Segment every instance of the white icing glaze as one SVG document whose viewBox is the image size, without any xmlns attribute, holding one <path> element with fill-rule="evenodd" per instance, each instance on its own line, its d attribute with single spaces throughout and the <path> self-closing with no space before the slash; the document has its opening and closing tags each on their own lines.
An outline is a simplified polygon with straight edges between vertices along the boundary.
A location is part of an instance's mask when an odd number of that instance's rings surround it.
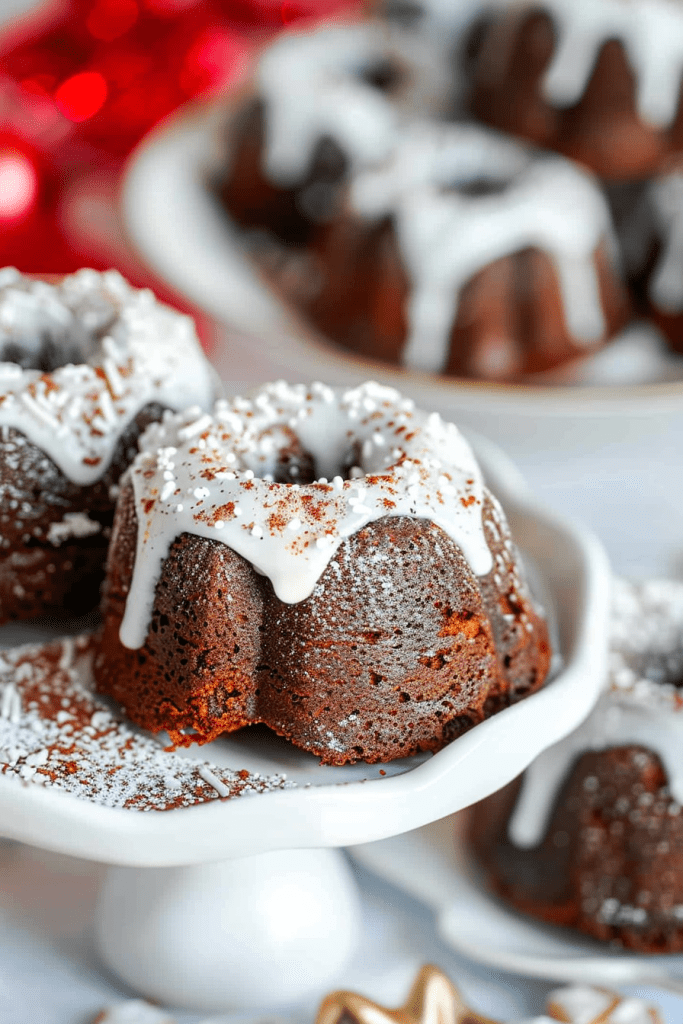
<svg viewBox="0 0 683 1024">
<path fill-rule="evenodd" d="M 659 1018 L 654 1008 L 643 1000 L 635 997 L 623 998 L 615 993 L 606 990 L 578 984 L 553 991 L 547 996 L 547 1004 L 554 1014 L 561 1014 L 557 1019 L 566 1021 L 570 1024 L 658 1024 Z"/>
<path fill-rule="evenodd" d="M 24 369 L 15 362 L 0 362 L 0 427 L 14 427 L 51 458 L 66 477 L 78 485 L 92 484 L 107 471 L 119 438 L 143 406 L 153 401 L 177 410 L 192 402 L 206 408 L 214 398 L 213 374 L 202 353 L 191 319 L 157 302 L 149 290 L 135 290 L 116 272 L 80 271 L 53 285 L 23 276 L 11 267 L 0 271 L 0 353 L 17 348 L 29 356 L 38 354 L 47 340 L 71 361 L 45 374 L 37 369 Z"/>
<path fill-rule="evenodd" d="M 637 109 L 642 120 L 662 129 L 669 127 L 677 114 L 683 66 L 683 8 L 678 0 L 544 0 L 537 5 L 552 16 L 557 40 L 554 55 L 545 75 L 543 86 L 547 99 L 559 108 L 571 107 L 580 100 L 588 85 L 601 49 L 608 40 L 617 39 L 623 44 L 627 58 L 635 76 Z"/>
<path fill-rule="evenodd" d="M 656 227 L 662 239 L 662 250 L 649 285 L 649 293 L 654 304 L 664 312 L 675 314 L 683 312 L 683 172 L 676 172 L 653 181 L 648 190 L 649 197 L 656 221 Z"/>
<path fill-rule="evenodd" d="M 291 386 L 280 382 L 265 386 L 248 397 L 217 403 L 213 416 L 192 412 L 167 416 L 144 433 L 140 452 L 131 469 L 138 526 L 135 566 L 121 631 L 122 642 L 131 649 L 143 645 L 152 611 L 155 586 L 172 542 L 184 532 L 224 542 L 270 579 L 276 594 L 283 602 L 296 603 L 307 598 L 344 539 L 371 522 L 386 516 L 408 515 L 433 520 L 458 544 L 476 575 L 485 575 L 493 566 L 482 522 L 483 480 L 470 447 L 454 425 L 415 409 L 413 402 L 392 389 L 371 382 L 346 391 L 321 384 Z M 318 479 L 309 485 L 272 482 L 279 452 L 295 438 L 314 459 Z M 349 456 L 360 461 L 347 480 L 338 475 Z"/>
<path fill-rule="evenodd" d="M 483 15 L 487 9 L 495 5 L 495 0 L 421 0 L 413 6 L 420 14 L 404 19 L 398 14 L 392 15 L 391 4 L 386 4 L 383 13 L 387 18 L 388 33 L 392 48 L 399 54 L 406 67 L 413 69 L 411 96 L 413 110 L 422 114 L 442 111 L 452 118 L 453 110 L 463 107 L 469 80 L 463 66 L 464 45 L 477 18 Z M 407 7 L 413 7 L 412 2 L 408 0 Z"/>
<path fill-rule="evenodd" d="M 585 752 L 634 745 L 641 746 L 658 754 L 664 767 L 673 799 L 683 806 L 683 698 L 675 683 L 683 678 L 683 584 L 672 581 L 653 581 L 639 585 L 618 581 L 615 590 L 612 630 L 612 648 L 609 684 L 587 721 L 562 741 L 541 754 L 525 773 L 521 790 L 509 823 L 509 837 L 519 848 L 534 848 L 543 838 L 559 791 L 575 761 Z"/>
<path fill-rule="evenodd" d="M 380 91 L 362 78 L 362 72 L 388 56 L 387 39 L 380 26 L 373 23 L 328 26 L 310 31 L 284 34 L 264 53 L 258 71 L 258 85 L 265 102 L 265 138 L 264 171 L 274 181 L 285 186 L 295 183 L 305 175 L 311 163 L 315 147 L 321 138 L 327 137 L 338 143 L 354 168 L 380 161 L 390 153 L 397 139 L 398 115 L 394 106 Z"/>
<path fill-rule="evenodd" d="M 450 333 L 457 314 L 460 291 L 475 274 L 494 261 L 533 246 L 551 257 L 560 285 L 568 331 L 580 345 L 589 345 L 601 339 L 606 329 L 594 256 L 601 243 L 612 251 L 612 226 L 608 206 L 592 177 L 571 162 L 559 157 L 543 157 L 492 131 L 471 125 L 443 125 L 420 123 L 407 130 L 393 156 L 384 166 L 359 173 L 351 183 L 351 205 L 361 216 L 379 219 L 393 214 L 399 243 L 412 286 L 408 312 L 409 330 L 402 361 L 411 368 L 441 372 L 447 363 Z M 458 189 L 480 181 L 502 184 L 501 192 L 476 196 L 459 193 Z"/>
</svg>

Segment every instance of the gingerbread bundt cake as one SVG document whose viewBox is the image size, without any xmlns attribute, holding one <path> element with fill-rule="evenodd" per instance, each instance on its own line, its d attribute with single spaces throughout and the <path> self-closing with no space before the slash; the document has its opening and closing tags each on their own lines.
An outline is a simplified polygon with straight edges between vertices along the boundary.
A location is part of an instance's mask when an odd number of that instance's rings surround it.
<svg viewBox="0 0 683 1024">
<path fill-rule="evenodd" d="M 683 704 L 683 584 L 666 581 L 636 585 L 620 583 L 616 590 L 612 642 L 611 684 L 586 722 L 567 738 L 538 758 L 517 783 L 484 801 L 473 810 L 472 842 L 492 889 L 518 909 L 550 923 L 577 929 L 599 939 L 646 952 L 673 952 L 683 949 Z"/>
<path fill-rule="evenodd" d="M 474 77 L 472 107 L 477 116 L 494 126 L 570 156 L 607 179 L 645 178 L 662 170 L 672 156 L 683 151 L 683 111 L 679 102 L 683 75 L 683 6 L 673 0 L 512 0 L 493 18 L 480 49 Z"/>
<path fill-rule="evenodd" d="M 425 371 L 490 380 L 518 380 L 588 355 L 615 333 L 627 320 L 629 304 L 615 265 L 612 223 L 606 202 L 592 178 L 568 160 L 537 154 L 483 127 L 420 122 L 405 130 L 393 157 L 380 168 L 364 170 L 352 178 L 345 210 L 328 225 L 320 227 L 310 249 L 316 254 L 317 292 L 303 307 L 316 326 L 329 338 L 361 354 Z"/>
<path fill-rule="evenodd" d="M 312 225 L 329 217 L 335 208 L 339 189 L 351 170 L 383 161 L 393 149 L 397 137 L 399 113 L 391 94 L 401 76 L 392 58 L 385 33 L 379 23 L 364 23 L 319 27 L 309 31 L 284 33 L 264 53 L 258 67 L 255 97 L 240 108 L 228 126 L 227 167 L 221 171 L 219 194 L 232 219 L 241 227 L 262 229 L 287 244 L 304 243 Z"/>
<path fill-rule="evenodd" d="M 0 622 L 43 614 L 80 613 L 97 606 L 115 500 L 111 490 L 135 454 L 138 435 L 167 408 L 183 408 L 190 400 L 207 407 L 215 398 L 212 373 L 200 349 L 191 320 L 157 303 L 149 291 L 134 291 L 116 272 L 98 273 L 85 269 L 54 284 L 28 277 L 11 268 L 0 271 Z"/>
<path fill-rule="evenodd" d="M 167 730 L 176 745 L 200 741 L 260 721 L 328 763 L 375 762 L 438 749 L 489 715 L 535 691 L 545 680 L 550 659 L 547 628 L 529 596 L 503 513 L 486 488 L 470 448 L 453 425 L 419 411 L 392 389 L 369 383 L 352 390 L 278 383 L 249 396 L 218 404 L 212 416 L 170 415 L 148 430 L 120 495 L 110 552 L 103 608 L 104 634 L 94 673 L 100 690 L 119 701 L 133 720 L 153 731 Z"/>
</svg>

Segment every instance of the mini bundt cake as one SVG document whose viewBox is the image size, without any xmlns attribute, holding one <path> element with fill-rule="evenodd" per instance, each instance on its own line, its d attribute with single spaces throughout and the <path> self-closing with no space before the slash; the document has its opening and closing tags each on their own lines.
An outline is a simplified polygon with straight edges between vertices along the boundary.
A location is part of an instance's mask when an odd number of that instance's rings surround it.
<svg viewBox="0 0 683 1024">
<path fill-rule="evenodd" d="M 302 308 L 318 329 L 334 341 L 361 354 L 424 371 L 490 380 L 518 380 L 586 356 L 615 334 L 628 318 L 629 303 L 617 270 L 612 225 L 607 203 L 593 179 L 569 160 L 537 154 L 488 129 L 466 124 L 448 125 L 420 122 L 405 131 L 393 157 L 381 167 L 354 175 L 344 210 L 329 224 L 319 228 L 309 248 L 315 253 L 318 287 Z"/>
<path fill-rule="evenodd" d="M 477 116 L 494 126 L 575 158 L 606 179 L 646 178 L 663 169 L 670 157 L 683 151 L 683 111 L 679 108 L 683 72 L 683 6 L 676 0 L 514 0 L 502 6 L 488 29 L 479 53 L 474 78 L 472 105 Z"/>
<path fill-rule="evenodd" d="M 518 909 L 550 923 L 577 929 L 599 939 L 645 952 L 673 952 L 683 949 L 683 704 L 683 585 L 665 580 L 636 585 L 619 582 L 615 594 L 610 685 L 587 721 L 567 738 L 540 756 L 519 781 L 475 807 L 471 840 L 492 889 Z"/>
<path fill-rule="evenodd" d="M 222 732 L 261 722 L 332 765 L 362 760 L 376 762 L 436 750 L 488 716 L 540 688 L 547 674 L 550 654 L 547 629 L 528 592 L 503 513 L 486 488 L 471 450 L 453 425 L 418 410 L 394 390 L 369 383 L 352 390 L 280 383 L 216 406 L 214 415 L 166 414 L 161 424 L 149 428 L 121 491 L 111 544 L 103 605 L 104 631 L 94 673 L 99 689 L 121 703 L 132 720 L 153 731 L 167 731 L 176 745 L 210 740 Z"/>
<path fill-rule="evenodd" d="M 183 408 L 189 399 L 208 407 L 215 397 L 212 373 L 202 353 L 191 320 L 157 303 L 149 291 L 134 291 L 116 272 L 98 273 L 85 269 L 54 284 L 26 277 L 10 267 L 0 272 L 0 621 L 64 612 L 77 614 L 97 606 L 115 500 L 111 490 L 136 452 L 138 435 L 167 408 Z"/>
<path fill-rule="evenodd" d="M 393 149 L 398 134 L 399 112 L 393 95 L 399 87 L 403 76 L 390 52 L 386 31 L 379 24 L 368 21 L 345 25 L 322 26 L 311 30 L 285 33 L 266 49 L 258 65 L 255 98 L 241 107 L 228 124 L 227 165 L 221 172 L 219 194 L 232 219 L 241 227 L 263 229 L 287 244 L 304 243 L 312 225 L 330 216 L 335 208 L 339 188 L 351 170 L 383 161 Z"/>
<path fill-rule="evenodd" d="M 626 224 L 636 287 L 643 304 L 643 311 L 660 329 L 673 349 L 683 354 L 683 169 L 678 166 L 644 185 L 639 203 L 635 204 L 631 218 Z"/>
</svg>

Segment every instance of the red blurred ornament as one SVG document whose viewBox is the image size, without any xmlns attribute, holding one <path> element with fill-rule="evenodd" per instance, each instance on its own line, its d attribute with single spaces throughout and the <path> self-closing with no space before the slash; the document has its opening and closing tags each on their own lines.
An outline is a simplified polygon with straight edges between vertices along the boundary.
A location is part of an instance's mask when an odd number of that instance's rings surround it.
<svg viewBox="0 0 683 1024">
<path fill-rule="evenodd" d="M 142 269 L 125 249 L 123 232 L 117 232 L 117 247 L 87 240 L 69 213 L 69 204 L 82 200 L 90 182 L 116 181 L 127 156 L 145 134 L 190 97 L 215 95 L 242 75 L 249 53 L 269 32 L 301 19 L 328 15 L 341 6 L 337 0 L 195 0 L 64 0 L 50 8 L 41 7 L 33 17 L 5 28 L 0 40 L 0 265 L 11 263 L 28 272 L 68 272 L 85 263 L 99 268 L 114 264 L 134 279 L 138 267 L 138 284 L 149 283 Z M 113 217 L 116 188 L 109 189 Z"/>
<path fill-rule="evenodd" d="M 72 76 L 62 83 L 54 93 L 55 104 L 60 112 L 71 121 L 78 123 L 88 120 L 96 114 L 104 104 L 107 98 L 108 90 L 107 82 L 100 72 L 92 71 L 85 71 Z"/>
</svg>

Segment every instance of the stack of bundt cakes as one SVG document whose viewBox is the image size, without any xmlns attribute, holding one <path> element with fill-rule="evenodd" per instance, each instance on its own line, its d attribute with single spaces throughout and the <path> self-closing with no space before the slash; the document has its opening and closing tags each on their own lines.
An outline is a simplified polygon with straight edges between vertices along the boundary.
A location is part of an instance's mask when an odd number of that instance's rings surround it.
<svg viewBox="0 0 683 1024">
<path fill-rule="evenodd" d="M 250 253 L 269 282 L 327 338 L 357 354 L 424 372 L 503 382 L 571 381 L 574 367 L 616 336 L 634 315 L 651 319 L 675 349 L 681 349 L 683 256 L 676 226 L 683 204 L 677 183 L 683 154 L 683 114 L 679 113 L 683 50 L 683 8 L 674 0 L 480 0 L 450 7 L 433 0 L 412 4 L 368 3 L 366 21 L 286 33 L 262 54 L 252 100 L 239 109 L 228 132 L 219 189 Z"/>
<path fill-rule="evenodd" d="M 192 321 L 157 302 L 149 291 L 135 291 L 114 271 L 101 274 L 86 269 L 52 283 L 26 277 L 10 267 L 0 273 L 0 622 L 43 614 L 80 613 L 97 606 L 115 500 L 114 490 L 121 473 L 132 459 L 140 433 L 166 409 L 181 409 L 191 400 L 207 408 L 215 394 L 214 376 L 202 353 Z"/>
<path fill-rule="evenodd" d="M 536 690 L 546 678 L 550 656 L 547 629 L 530 596 L 501 508 L 486 488 L 471 450 L 453 425 L 418 410 L 395 391 L 372 383 L 347 390 L 277 384 L 215 407 L 214 414 L 169 414 L 145 433 L 141 451 L 123 483 L 111 545 L 103 608 L 104 632 L 95 674 L 99 688 L 119 701 L 133 720 L 154 731 L 166 730 L 177 745 L 203 740 L 260 721 L 329 764 L 386 760 L 436 750 L 488 716 Z"/>
<path fill-rule="evenodd" d="M 550 923 L 580 930 L 594 937 L 645 952 L 673 952 L 683 949 L 683 715 L 683 584 L 672 581 L 653 581 L 643 584 L 617 583 L 613 615 L 611 673 L 608 687 L 586 722 L 567 738 L 541 755 L 519 781 L 474 808 L 471 841 L 493 891 L 522 911 Z"/>
</svg>

